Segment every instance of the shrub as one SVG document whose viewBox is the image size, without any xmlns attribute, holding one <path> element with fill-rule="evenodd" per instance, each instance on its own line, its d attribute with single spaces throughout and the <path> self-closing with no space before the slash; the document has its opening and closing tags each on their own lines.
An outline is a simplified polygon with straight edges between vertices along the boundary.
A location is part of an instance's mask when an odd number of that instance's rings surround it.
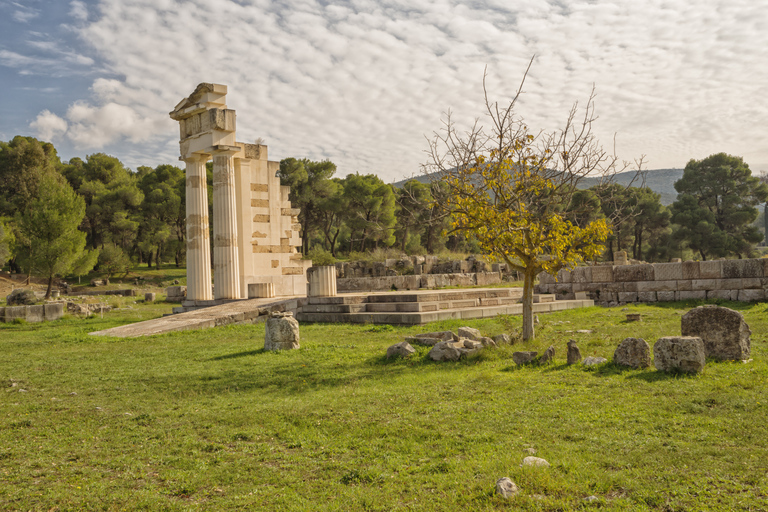
<svg viewBox="0 0 768 512">
<path fill-rule="evenodd" d="M 37 302 L 37 298 L 32 290 L 26 289 L 14 289 L 6 298 L 6 302 L 8 306 L 32 305 Z"/>
<path fill-rule="evenodd" d="M 305 257 L 305 259 L 311 259 L 313 263 L 313 266 L 324 266 L 335 265 L 336 259 L 330 252 L 326 250 L 321 247 L 317 247 L 312 248 Z"/>
</svg>

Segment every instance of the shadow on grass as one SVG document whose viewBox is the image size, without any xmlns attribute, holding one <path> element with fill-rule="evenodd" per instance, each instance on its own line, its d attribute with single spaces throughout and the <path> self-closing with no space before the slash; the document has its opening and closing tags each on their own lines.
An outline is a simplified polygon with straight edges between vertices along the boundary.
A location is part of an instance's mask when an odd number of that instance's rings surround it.
<svg viewBox="0 0 768 512">
<path fill-rule="evenodd" d="M 206 361 L 217 361 L 233 359 L 255 355 L 260 354 L 265 352 L 264 348 L 250 351 L 246 351 L 232 354 L 228 354 L 207 359 Z"/>
</svg>

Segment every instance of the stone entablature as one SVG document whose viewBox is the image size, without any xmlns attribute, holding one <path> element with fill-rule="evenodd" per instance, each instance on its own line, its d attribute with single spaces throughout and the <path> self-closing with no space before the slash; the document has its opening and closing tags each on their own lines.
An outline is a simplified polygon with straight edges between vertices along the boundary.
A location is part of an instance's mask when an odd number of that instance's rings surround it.
<svg viewBox="0 0 768 512">
<path fill-rule="evenodd" d="M 644 302 L 717 299 L 745 301 L 758 301 L 768 298 L 768 259 L 743 259 L 738 260 L 690 261 L 681 262 L 627 265 L 602 265 L 578 267 L 570 271 L 560 270 L 557 280 L 547 273 L 539 273 L 539 283 L 536 288 L 536 293 L 554 293 L 560 298 L 573 298 L 576 292 L 587 292 L 590 298 L 598 302 Z"/>
<path fill-rule="evenodd" d="M 306 271 L 311 265 L 311 260 L 303 260 L 295 248 L 301 244 L 297 209 L 292 208 L 288 198 L 290 189 L 281 185 L 277 174 L 280 162 L 268 161 L 267 145 L 236 142 L 236 113 L 226 106 L 227 86 L 202 82 L 191 95 L 180 102 L 169 115 L 180 124 L 180 160 L 186 162 L 187 298 L 189 302 L 247 298 L 249 283 L 272 283 L 278 296 L 306 294 Z M 213 159 L 213 289 L 211 285 L 211 272 L 206 163 Z"/>
</svg>

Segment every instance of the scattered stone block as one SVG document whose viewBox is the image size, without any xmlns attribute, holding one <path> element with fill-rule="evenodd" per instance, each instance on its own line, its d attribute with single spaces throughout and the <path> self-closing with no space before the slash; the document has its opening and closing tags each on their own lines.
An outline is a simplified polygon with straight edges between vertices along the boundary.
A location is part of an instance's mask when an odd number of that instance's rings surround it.
<svg viewBox="0 0 768 512">
<path fill-rule="evenodd" d="M 512 337 L 507 334 L 502 333 L 497 335 L 492 338 L 496 345 L 508 345 L 512 344 Z"/>
<path fill-rule="evenodd" d="M 701 338 L 689 336 L 674 336 L 670 337 L 662 337 L 653 345 L 654 363 L 655 367 L 660 371 L 670 372 L 671 371 L 680 371 L 688 373 L 698 373 L 702 371 L 706 362 L 705 347 Z"/>
<path fill-rule="evenodd" d="M 156 294 L 151 292 L 146 292 L 144 298 L 145 302 L 154 302 L 156 299 Z"/>
<path fill-rule="evenodd" d="M 531 363 L 535 358 L 539 352 L 533 351 L 520 351 L 518 352 L 514 352 L 512 356 L 514 362 L 518 365 L 523 365 Z"/>
<path fill-rule="evenodd" d="M 438 343 L 445 340 L 440 338 L 422 337 L 405 337 L 406 342 L 420 345 L 425 346 L 433 346 Z"/>
<path fill-rule="evenodd" d="M 641 314 L 639 313 L 627 313 L 626 316 L 626 320 L 630 322 L 641 321 Z"/>
<path fill-rule="evenodd" d="M 623 340 L 619 345 L 614 353 L 613 362 L 618 365 L 631 367 L 636 369 L 649 367 L 651 363 L 650 352 L 650 346 L 643 338 L 634 338 L 630 337 Z"/>
<path fill-rule="evenodd" d="M 468 327 L 460 327 L 458 330 L 458 338 L 467 338 L 473 340 L 477 340 L 479 341 L 482 336 L 481 332 L 477 329 Z"/>
<path fill-rule="evenodd" d="M 543 364 L 551 362 L 554 358 L 555 354 L 555 349 L 554 345 L 550 345 L 552 346 L 549 346 L 541 357 L 539 361 L 542 365 Z"/>
<path fill-rule="evenodd" d="M 459 346 L 464 347 L 462 342 L 445 341 L 440 341 L 439 343 L 435 344 L 428 354 L 431 359 L 438 362 L 451 361 L 458 361 L 465 352 L 459 349 Z"/>
<path fill-rule="evenodd" d="M 581 360 L 581 355 L 576 340 L 571 339 L 567 344 L 567 364 L 571 365 L 579 363 Z"/>
<path fill-rule="evenodd" d="M 588 356 L 583 360 L 582 364 L 586 366 L 592 366 L 600 364 L 607 362 L 607 358 L 592 356 Z"/>
<path fill-rule="evenodd" d="M 299 324 L 291 312 L 272 312 L 266 323 L 265 332 L 265 340 L 264 349 L 269 351 L 276 350 L 283 350 L 296 349 L 300 348 L 300 339 Z"/>
<path fill-rule="evenodd" d="M 702 340 L 705 350 L 705 356 L 720 360 L 744 360 L 749 359 L 751 350 L 750 336 L 751 332 L 741 313 L 724 307 L 716 306 L 701 306 L 688 311 L 681 319 L 681 331 L 684 336 L 697 337 Z"/>
<path fill-rule="evenodd" d="M 397 357 L 401 357 L 406 358 L 411 356 L 416 350 L 406 341 L 404 341 L 388 347 L 386 355 L 388 359 Z"/>
<path fill-rule="evenodd" d="M 533 456 L 529 456 L 524 458 L 522 463 L 522 467 L 542 467 L 546 468 L 551 466 L 545 459 Z"/>
<path fill-rule="evenodd" d="M 614 265 L 628 265 L 628 259 L 626 251 L 617 251 L 613 253 L 613 259 Z"/>
<path fill-rule="evenodd" d="M 483 347 L 496 347 L 497 345 L 496 343 L 492 338 L 488 337 L 481 337 L 479 341 Z"/>
<path fill-rule="evenodd" d="M 495 493 L 499 495 L 504 498 L 508 499 L 514 497 L 518 492 L 518 488 L 514 482 L 508 477 L 503 477 L 496 482 Z"/>
</svg>

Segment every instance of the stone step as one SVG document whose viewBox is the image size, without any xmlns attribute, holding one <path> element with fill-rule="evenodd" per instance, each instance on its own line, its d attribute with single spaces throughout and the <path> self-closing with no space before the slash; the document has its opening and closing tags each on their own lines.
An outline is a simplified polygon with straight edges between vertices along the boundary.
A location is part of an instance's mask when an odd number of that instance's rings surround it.
<svg viewBox="0 0 768 512">
<path fill-rule="evenodd" d="M 302 310 L 308 313 L 357 313 L 366 311 L 367 304 L 309 304 L 303 307 Z"/>
</svg>

